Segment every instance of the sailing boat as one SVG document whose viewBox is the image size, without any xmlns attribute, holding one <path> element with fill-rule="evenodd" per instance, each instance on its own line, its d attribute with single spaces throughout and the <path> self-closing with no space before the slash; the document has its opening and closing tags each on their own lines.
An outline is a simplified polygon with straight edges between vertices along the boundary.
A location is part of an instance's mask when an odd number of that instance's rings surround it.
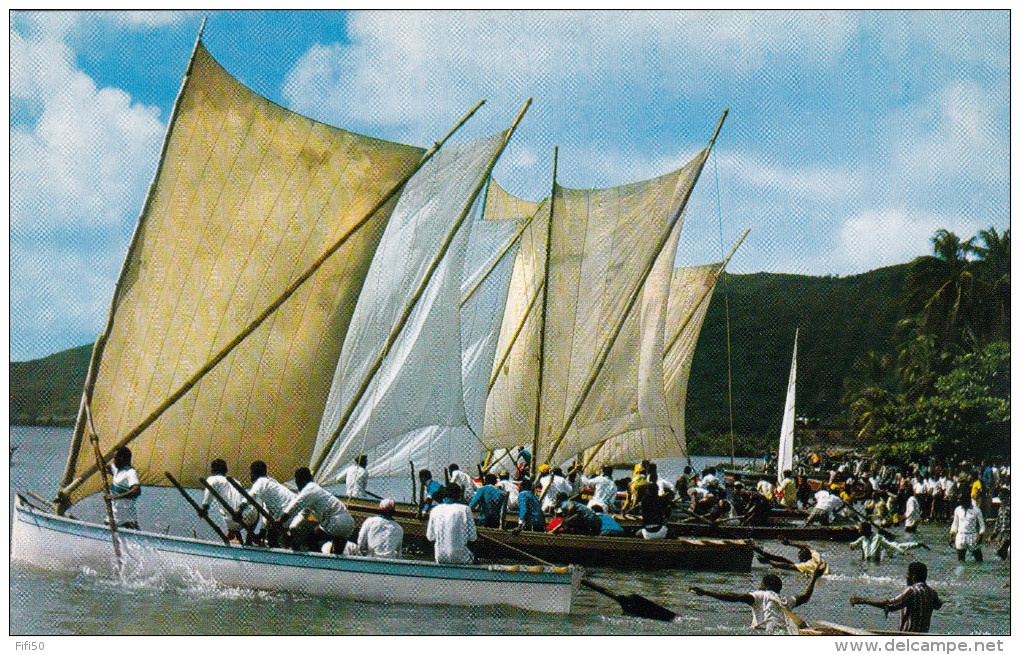
<svg viewBox="0 0 1020 655">
<path fill-rule="evenodd" d="M 795 337 L 789 378 L 780 435 L 777 457 L 777 484 L 782 482 L 784 471 L 793 470 L 793 462 L 795 419 L 796 376 L 797 362 L 797 344 L 799 333 L 799 328 L 795 333 Z"/>
<path fill-rule="evenodd" d="M 11 556 L 44 568 L 114 570 L 184 567 L 227 585 L 334 595 L 359 600 L 470 605 L 508 603 L 544 612 L 569 612 L 581 577 L 575 568 L 456 566 L 417 561 L 350 558 L 221 544 L 130 529 L 115 530 L 64 516 L 68 506 L 101 490 L 98 458 L 90 462 L 86 433 L 107 457 L 118 447 L 130 443 L 142 485 L 164 485 L 164 471 L 194 489 L 213 456 L 235 462 L 266 461 L 271 471 L 289 472 L 311 461 L 342 345 L 367 339 L 356 305 L 378 256 L 383 236 L 423 224 L 411 215 L 435 203 L 464 218 L 475 199 L 470 193 L 487 176 L 514 129 L 435 157 L 447 136 L 430 151 L 357 135 L 307 119 L 261 98 L 232 78 L 207 52 L 199 36 L 169 123 L 161 158 L 118 281 L 105 333 L 96 341 L 55 515 L 18 496 L 13 513 Z M 412 325 L 422 325 L 454 276 L 442 275 L 427 289 L 427 302 L 410 306 Z M 435 268 L 456 269 L 460 263 L 453 256 L 436 259 Z M 466 238 L 455 228 L 450 240 Z"/>
</svg>

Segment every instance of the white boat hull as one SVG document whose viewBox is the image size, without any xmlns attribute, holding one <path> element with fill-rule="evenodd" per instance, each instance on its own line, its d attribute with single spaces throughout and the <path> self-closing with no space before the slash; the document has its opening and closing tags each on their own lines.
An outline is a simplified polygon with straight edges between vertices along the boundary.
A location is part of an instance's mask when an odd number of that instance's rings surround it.
<svg viewBox="0 0 1020 655">
<path fill-rule="evenodd" d="M 290 550 L 226 545 L 183 537 L 123 529 L 118 531 L 126 571 L 131 575 L 146 576 L 158 571 L 197 575 L 225 586 L 340 597 L 359 601 L 474 606 L 504 604 L 538 612 L 569 613 L 582 573 L 577 567 L 564 568 L 444 565 L 425 561 L 334 556 L 317 553 L 296 553 Z M 16 501 L 13 510 L 11 558 L 46 569 L 79 571 L 85 568 L 112 575 L 116 567 L 108 527 L 41 512 Z"/>
</svg>

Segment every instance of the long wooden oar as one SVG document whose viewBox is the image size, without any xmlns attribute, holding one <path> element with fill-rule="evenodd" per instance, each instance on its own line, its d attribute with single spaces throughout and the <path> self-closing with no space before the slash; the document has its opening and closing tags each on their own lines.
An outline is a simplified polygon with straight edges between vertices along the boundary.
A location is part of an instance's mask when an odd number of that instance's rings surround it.
<svg viewBox="0 0 1020 655">
<path fill-rule="evenodd" d="M 98 436 L 94 432 L 90 440 L 93 446 L 97 466 L 100 471 L 103 484 L 104 492 L 103 496 L 108 518 L 112 545 L 117 562 L 118 572 L 122 570 L 122 559 L 120 551 L 116 522 L 113 510 L 112 501 L 109 497 L 110 495 L 110 488 L 107 467 L 99 446 L 99 440 Z"/>
<path fill-rule="evenodd" d="M 226 500 L 208 483 L 206 479 L 201 480 L 203 485 L 209 492 L 221 505 L 230 515 L 233 520 L 250 532 L 254 526 L 249 527 L 242 514 L 239 510 L 232 507 L 230 503 Z"/>
<path fill-rule="evenodd" d="M 169 472 L 165 472 L 165 476 L 195 510 L 197 514 L 207 522 L 217 535 L 218 534 L 225 544 L 229 545 L 230 541 L 228 537 L 216 523 L 209 518 L 207 513 L 203 511 L 195 501 Z"/>
<path fill-rule="evenodd" d="M 25 490 L 26 494 L 41 504 L 47 510 L 54 513 L 56 508 L 48 501 L 42 498 L 38 495 L 29 490 Z"/>
<path fill-rule="evenodd" d="M 642 596 L 635 594 L 617 594 L 589 580 L 581 579 L 580 584 L 614 600 L 620 605 L 624 614 L 638 617 L 663 621 L 673 621 L 678 615 L 670 610 Z M 479 532 L 480 537 L 548 567 L 553 567 L 554 565 L 527 552 Z"/>
<path fill-rule="evenodd" d="M 246 502 L 254 507 L 255 510 L 269 523 L 276 521 L 262 505 L 251 496 L 236 480 L 231 477 L 227 476 L 226 479 L 239 493 Z"/>
</svg>

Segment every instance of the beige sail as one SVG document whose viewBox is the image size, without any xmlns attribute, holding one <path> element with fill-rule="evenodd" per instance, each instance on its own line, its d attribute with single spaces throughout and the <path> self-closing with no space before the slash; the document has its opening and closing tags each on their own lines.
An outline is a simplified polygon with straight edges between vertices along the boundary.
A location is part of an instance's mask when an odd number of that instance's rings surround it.
<svg viewBox="0 0 1020 655">
<path fill-rule="evenodd" d="M 284 290 L 306 267 L 374 206 L 422 158 L 422 149 L 356 135 L 297 115 L 251 92 L 222 69 L 199 42 L 168 130 L 163 157 L 141 217 L 117 293 L 91 396 L 91 414 L 104 451 L 134 427 Z M 296 467 L 307 464 L 346 329 L 368 267 L 393 205 L 392 200 L 264 323 L 130 445 L 143 486 L 164 484 L 163 471 L 171 471 L 185 486 L 196 486 L 212 458 L 223 457 L 237 474 L 255 459 L 265 460 L 272 475 L 287 479 Z M 81 474 L 94 462 L 86 450 L 79 453 L 84 425 L 80 419 L 65 478 Z M 99 490 L 97 475 L 73 491 L 73 501 Z"/>
<path fill-rule="evenodd" d="M 686 166 L 659 178 L 608 189 L 578 190 L 555 185 L 552 203 L 552 224 L 548 272 L 542 270 L 545 254 L 543 209 L 533 222 L 533 237 L 521 244 L 497 354 L 503 353 L 510 336 L 520 331 L 506 364 L 494 373 L 496 381 L 488 401 L 485 440 L 490 449 L 532 443 L 542 310 L 533 303 L 544 280 L 548 279 L 545 344 L 541 358 L 544 367 L 537 448 L 539 462 L 554 451 L 553 460 L 562 462 L 587 448 L 619 434 L 641 430 L 659 440 L 672 432 L 663 395 L 662 356 L 666 303 L 676 238 L 663 241 L 674 228 L 679 233 L 679 215 L 707 153 L 702 153 Z"/>
<path fill-rule="evenodd" d="M 492 180 L 486 198 L 485 217 L 494 220 L 518 219 L 534 217 L 521 236 L 512 274 L 495 357 L 491 387 L 486 404 L 484 428 L 484 443 L 489 449 L 507 448 L 531 442 L 535 411 L 540 323 L 541 319 L 540 294 L 544 279 L 549 208 L 549 202 L 535 203 L 514 197 Z"/>
<path fill-rule="evenodd" d="M 616 436 L 588 452 L 586 459 L 589 470 L 608 463 L 636 462 L 645 459 L 686 456 L 685 417 L 686 392 L 696 344 L 708 309 L 722 263 L 673 268 L 669 294 L 665 333 L 667 344 L 674 343 L 663 355 L 664 395 L 673 434 L 663 439 L 651 439 L 643 430 Z"/>
</svg>

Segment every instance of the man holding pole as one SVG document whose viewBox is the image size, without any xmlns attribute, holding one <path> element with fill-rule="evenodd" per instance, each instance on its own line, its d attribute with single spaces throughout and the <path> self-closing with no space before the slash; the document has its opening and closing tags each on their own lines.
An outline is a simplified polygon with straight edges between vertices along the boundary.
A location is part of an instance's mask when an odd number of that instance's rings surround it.
<svg viewBox="0 0 1020 655">
<path fill-rule="evenodd" d="M 199 515 L 207 513 L 214 496 L 218 495 L 217 502 L 221 499 L 226 502 L 229 506 L 221 504 L 220 510 L 228 539 L 235 539 L 240 543 L 244 543 L 242 531 L 245 527 L 239 520 L 240 516 L 240 508 L 243 503 L 242 497 L 226 478 L 228 470 L 225 460 L 217 458 L 211 462 L 210 469 L 213 474 L 204 480 L 207 486 L 204 494 Z"/>
<path fill-rule="evenodd" d="M 131 450 L 126 447 L 120 447 L 115 452 L 113 461 L 108 467 L 112 475 L 110 491 L 107 499 L 112 501 L 112 508 L 115 522 L 117 526 L 133 529 L 140 529 L 137 521 L 136 506 L 136 499 L 141 493 L 140 481 L 137 472 L 131 465 Z"/>
</svg>

